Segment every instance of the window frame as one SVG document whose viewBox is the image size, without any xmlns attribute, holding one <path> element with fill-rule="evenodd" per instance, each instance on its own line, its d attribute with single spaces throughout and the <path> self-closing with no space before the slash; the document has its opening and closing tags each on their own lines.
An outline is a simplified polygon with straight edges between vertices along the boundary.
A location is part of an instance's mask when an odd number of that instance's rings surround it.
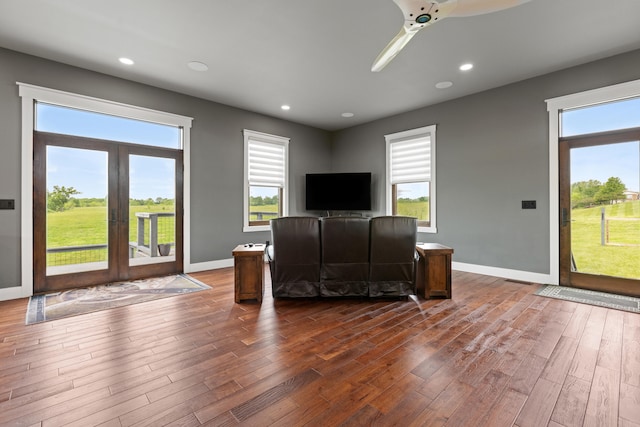
<svg viewBox="0 0 640 427">
<path fill-rule="evenodd" d="M 418 232 L 429 233 L 437 233 L 436 218 L 436 124 L 385 135 L 386 147 L 386 208 L 385 210 L 387 215 L 396 215 L 397 184 L 392 184 L 391 179 L 392 166 L 391 163 L 391 148 L 393 144 L 423 137 L 429 137 L 430 155 L 430 168 L 429 179 L 425 182 L 429 182 L 429 221 L 418 221 Z"/>
<path fill-rule="evenodd" d="M 279 189 L 279 217 L 288 215 L 289 165 L 289 146 L 290 138 L 244 129 L 243 132 L 244 154 L 244 166 L 243 173 L 244 177 L 243 188 L 243 232 L 270 231 L 270 227 L 269 220 L 255 221 L 250 221 L 250 193 L 249 170 L 249 144 L 251 140 L 266 144 L 278 145 L 284 148 L 284 154 L 283 187 L 274 187 Z"/>
</svg>

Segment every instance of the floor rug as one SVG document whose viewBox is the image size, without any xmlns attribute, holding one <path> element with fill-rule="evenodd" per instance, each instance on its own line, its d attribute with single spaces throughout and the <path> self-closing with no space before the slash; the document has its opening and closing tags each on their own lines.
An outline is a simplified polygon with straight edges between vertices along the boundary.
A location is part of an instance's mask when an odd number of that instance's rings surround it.
<svg viewBox="0 0 640 427">
<path fill-rule="evenodd" d="M 537 295 L 566 300 L 581 303 L 638 313 L 640 313 L 640 298 L 619 295 L 601 292 L 580 289 L 553 285 L 547 285 L 536 292 Z"/>
<path fill-rule="evenodd" d="M 29 300 L 26 317 L 26 325 L 37 323 L 118 307 L 209 289 L 210 287 L 184 274 L 170 276 L 114 283 L 41 295 L 33 296 Z"/>
</svg>

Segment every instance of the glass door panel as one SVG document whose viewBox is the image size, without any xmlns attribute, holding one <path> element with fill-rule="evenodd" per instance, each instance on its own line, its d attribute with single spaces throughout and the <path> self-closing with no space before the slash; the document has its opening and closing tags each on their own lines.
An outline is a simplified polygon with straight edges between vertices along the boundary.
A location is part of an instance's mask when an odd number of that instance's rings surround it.
<svg viewBox="0 0 640 427">
<path fill-rule="evenodd" d="M 109 259 L 109 218 L 108 175 L 108 152 L 56 146 L 46 146 L 46 276 L 108 269 Z"/>
<path fill-rule="evenodd" d="M 628 142 L 572 148 L 570 152 L 570 181 L 571 185 L 570 200 L 571 205 L 570 224 L 572 272 L 629 279 L 640 279 L 640 201 L 638 197 L 640 186 L 640 142 Z"/>
<path fill-rule="evenodd" d="M 177 273 L 182 270 L 182 160 L 181 151 L 35 131 L 34 139 L 34 292 L 38 293 Z"/>
<path fill-rule="evenodd" d="M 135 266 L 171 262 L 176 262 L 176 160 L 172 158 L 157 157 L 129 154 L 129 161 L 129 266 Z"/>
</svg>

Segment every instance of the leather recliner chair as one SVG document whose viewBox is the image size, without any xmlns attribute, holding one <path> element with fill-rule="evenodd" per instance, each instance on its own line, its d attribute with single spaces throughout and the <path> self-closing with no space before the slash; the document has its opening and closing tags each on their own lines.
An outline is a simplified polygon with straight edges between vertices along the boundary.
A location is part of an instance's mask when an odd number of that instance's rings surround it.
<svg viewBox="0 0 640 427">
<path fill-rule="evenodd" d="M 314 297 L 319 296 L 320 268 L 321 257 L 320 250 L 320 227 L 318 217 L 282 217 L 270 220 L 273 246 L 273 252 L 269 259 L 272 282 L 272 293 L 274 297 Z"/>
<path fill-rule="evenodd" d="M 415 218 L 398 216 L 373 217 L 370 222 L 370 262 L 369 285 L 369 296 L 373 297 L 396 296 L 406 296 L 415 294 L 415 272 L 417 259 L 416 244 L 417 222 Z"/>
<path fill-rule="evenodd" d="M 369 262 L 369 219 L 360 217 L 330 217 L 321 219 L 321 250 L 322 256 L 320 286 L 320 295 L 325 296 L 368 296 Z"/>
</svg>

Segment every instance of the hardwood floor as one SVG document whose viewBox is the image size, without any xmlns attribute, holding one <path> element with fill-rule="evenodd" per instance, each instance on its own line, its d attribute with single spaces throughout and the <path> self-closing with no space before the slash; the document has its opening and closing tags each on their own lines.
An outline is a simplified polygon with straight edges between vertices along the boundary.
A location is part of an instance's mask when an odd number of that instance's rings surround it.
<svg viewBox="0 0 640 427">
<path fill-rule="evenodd" d="M 536 296 L 537 287 L 487 276 L 453 272 L 453 300 L 272 300 L 267 274 L 267 290 L 263 303 L 234 303 L 233 270 L 229 268 L 192 275 L 213 287 L 209 290 L 25 327 L 26 300 L 0 302 L 0 425 L 49 426 L 237 425 L 316 426 L 418 426 L 640 426 L 640 315 Z"/>
</svg>

